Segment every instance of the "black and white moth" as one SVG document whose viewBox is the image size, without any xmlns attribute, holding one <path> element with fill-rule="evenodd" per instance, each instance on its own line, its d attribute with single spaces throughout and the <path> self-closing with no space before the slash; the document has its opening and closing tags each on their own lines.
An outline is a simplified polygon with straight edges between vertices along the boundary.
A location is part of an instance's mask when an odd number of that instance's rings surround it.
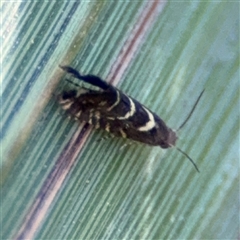
<svg viewBox="0 0 240 240">
<path fill-rule="evenodd" d="M 71 74 L 76 78 L 99 88 L 101 90 L 93 90 L 82 87 L 76 90 L 65 91 L 57 97 L 63 109 L 80 121 L 85 121 L 97 128 L 102 128 L 116 136 L 124 138 L 128 138 L 146 144 L 163 148 L 169 148 L 174 146 L 192 162 L 198 172 L 199 171 L 196 165 L 193 161 L 187 154 L 177 147 L 175 146 L 177 138 L 176 132 L 167 126 L 163 120 L 150 110 L 134 99 L 128 96 L 115 87 L 104 81 L 97 76 L 91 75 L 82 75 L 76 70 L 69 66 L 59 66 L 65 71 Z M 187 118 L 178 130 L 184 125 L 191 115 L 199 100 L 203 93 L 203 90 Z"/>
</svg>

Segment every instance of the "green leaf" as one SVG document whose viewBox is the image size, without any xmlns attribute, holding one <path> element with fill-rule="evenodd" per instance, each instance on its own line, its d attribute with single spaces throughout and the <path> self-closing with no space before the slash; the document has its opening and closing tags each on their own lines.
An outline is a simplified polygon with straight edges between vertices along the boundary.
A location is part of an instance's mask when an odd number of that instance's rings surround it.
<svg viewBox="0 0 240 240">
<path fill-rule="evenodd" d="M 187 2 L 133 1 L 54 1 L 47 2 L 35 1 L 1 2 L 2 28 L 1 142 L 1 239 L 8 239 L 238 239 L 239 232 L 239 2 L 192 1 Z M 111 138 L 99 141 L 108 134 L 100 130 L 93 131 L 90 126 L 72 120 L 60 109 L 56 95 L 73 86 L 65 80 L 68 76 L 59 68 L 59 64 L 72 66 L 82 72 L 95 74 L 116 86 L 154 111 L 173 129 L 177 129 L 187 116 L 201 91 L 205 89 L 203 96 L 189 121 L 178 134 L 177 146 L 192 157 L 201 171 L 196 171 L 188 159 L 174 148 L 165 150 L 117 138 Z"/>
</svg>

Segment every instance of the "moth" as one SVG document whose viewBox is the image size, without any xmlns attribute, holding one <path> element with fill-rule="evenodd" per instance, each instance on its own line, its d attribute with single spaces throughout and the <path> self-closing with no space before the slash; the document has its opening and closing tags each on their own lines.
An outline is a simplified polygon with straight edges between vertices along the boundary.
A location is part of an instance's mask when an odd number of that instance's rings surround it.
<svg viewBox="0 0 240 240">
<path fill-rule="evenodd" d="M 58 100 L 62 108 L 78 120 L 87 122 L 97 128 L 105 129 L 107 131 L 118 137 L 127 138 L 146 144 L 154 146 L 159 146 L 164 149 L 174 147 L 188 158 L 193 164 L 197 171 L 199 171 L 193 160 L 184 152 L 179 148 L 175 146 L 177 140 L 177 136 L 176 132 L 187 122 L 200 99 L 204 91 L 204 89 L 201 93 L 187 118 L 177 131 L 175 131 L 167 126 L 163 120 L 156 114 L 136 100 L 130 97 L 112 85 L 104 81 L 100 77 L 93 75 L 83 75 L 72 67 L 68 66 L 60 66 L 60 68 L 70 74 L 75 78 L 99 88 L 99 90 L 94 90 L 82 87 L 73 90 L 65 91 L 58 96 Z"/>
</svg>

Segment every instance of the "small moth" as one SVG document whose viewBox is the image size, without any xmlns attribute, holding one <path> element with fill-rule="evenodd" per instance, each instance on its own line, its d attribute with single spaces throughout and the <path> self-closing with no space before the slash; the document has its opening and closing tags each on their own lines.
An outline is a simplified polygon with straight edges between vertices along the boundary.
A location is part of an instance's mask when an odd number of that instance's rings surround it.
<svg viewBox="0 0 240 240">
<path fill-rule="evenodd" d="M 176 131 L 175 131 L 168 127 L 162 119 L 146 107 L 134 99 L 128 96 L 115 87 L 104 81 L 97 76 L 91 75 L 82 75 L 76 70 L 69 66 L 60 66 L 61 69 L 72 75 L 76 78 L 99 88 L 99 90 L 93 90 L 82 87 L 76 90 L 65 91 L 57 97 L 63 109 L 80 121 L 85 121 L 97 128 L 102 128 L 116 136 L 130 139 L 150 145 L 155 146 L 159 146 L 164 149 L 174 147 L 188 158 L 193 164 L 197 171 L 199 171 L 196 165 L 193 161 L 187 154 L 177 147 L 175 146 L 177 139 Z M 201 97 L 204 91 L 203 89 L 187 118 L 178 130 L 187 122 Z"/>
</svg>

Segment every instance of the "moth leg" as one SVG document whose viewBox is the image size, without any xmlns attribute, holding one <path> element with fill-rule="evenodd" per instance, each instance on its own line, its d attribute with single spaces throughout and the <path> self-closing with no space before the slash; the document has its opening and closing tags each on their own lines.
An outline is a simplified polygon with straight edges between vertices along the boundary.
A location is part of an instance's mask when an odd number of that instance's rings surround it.
<svg viewBox="0 0 240 240">
<path fill-rule="evenodd" d="M 107 135 L 100 138 L 96 140 L 96 142 L 100 142 L 104 140 L 104 141 L 109 139 L 112 138 L 113 138 L 113 136 L 109 134 L 107 134 Z"/>
<path fill-rule="evenodd" d="M 129 143 L 124 143 L 120 148 L 119 150 L 123 150 L 124 149 L 128 146 L 134 145 L 132 144 L 135 142 L 127 142 Z"/>
</svg>

